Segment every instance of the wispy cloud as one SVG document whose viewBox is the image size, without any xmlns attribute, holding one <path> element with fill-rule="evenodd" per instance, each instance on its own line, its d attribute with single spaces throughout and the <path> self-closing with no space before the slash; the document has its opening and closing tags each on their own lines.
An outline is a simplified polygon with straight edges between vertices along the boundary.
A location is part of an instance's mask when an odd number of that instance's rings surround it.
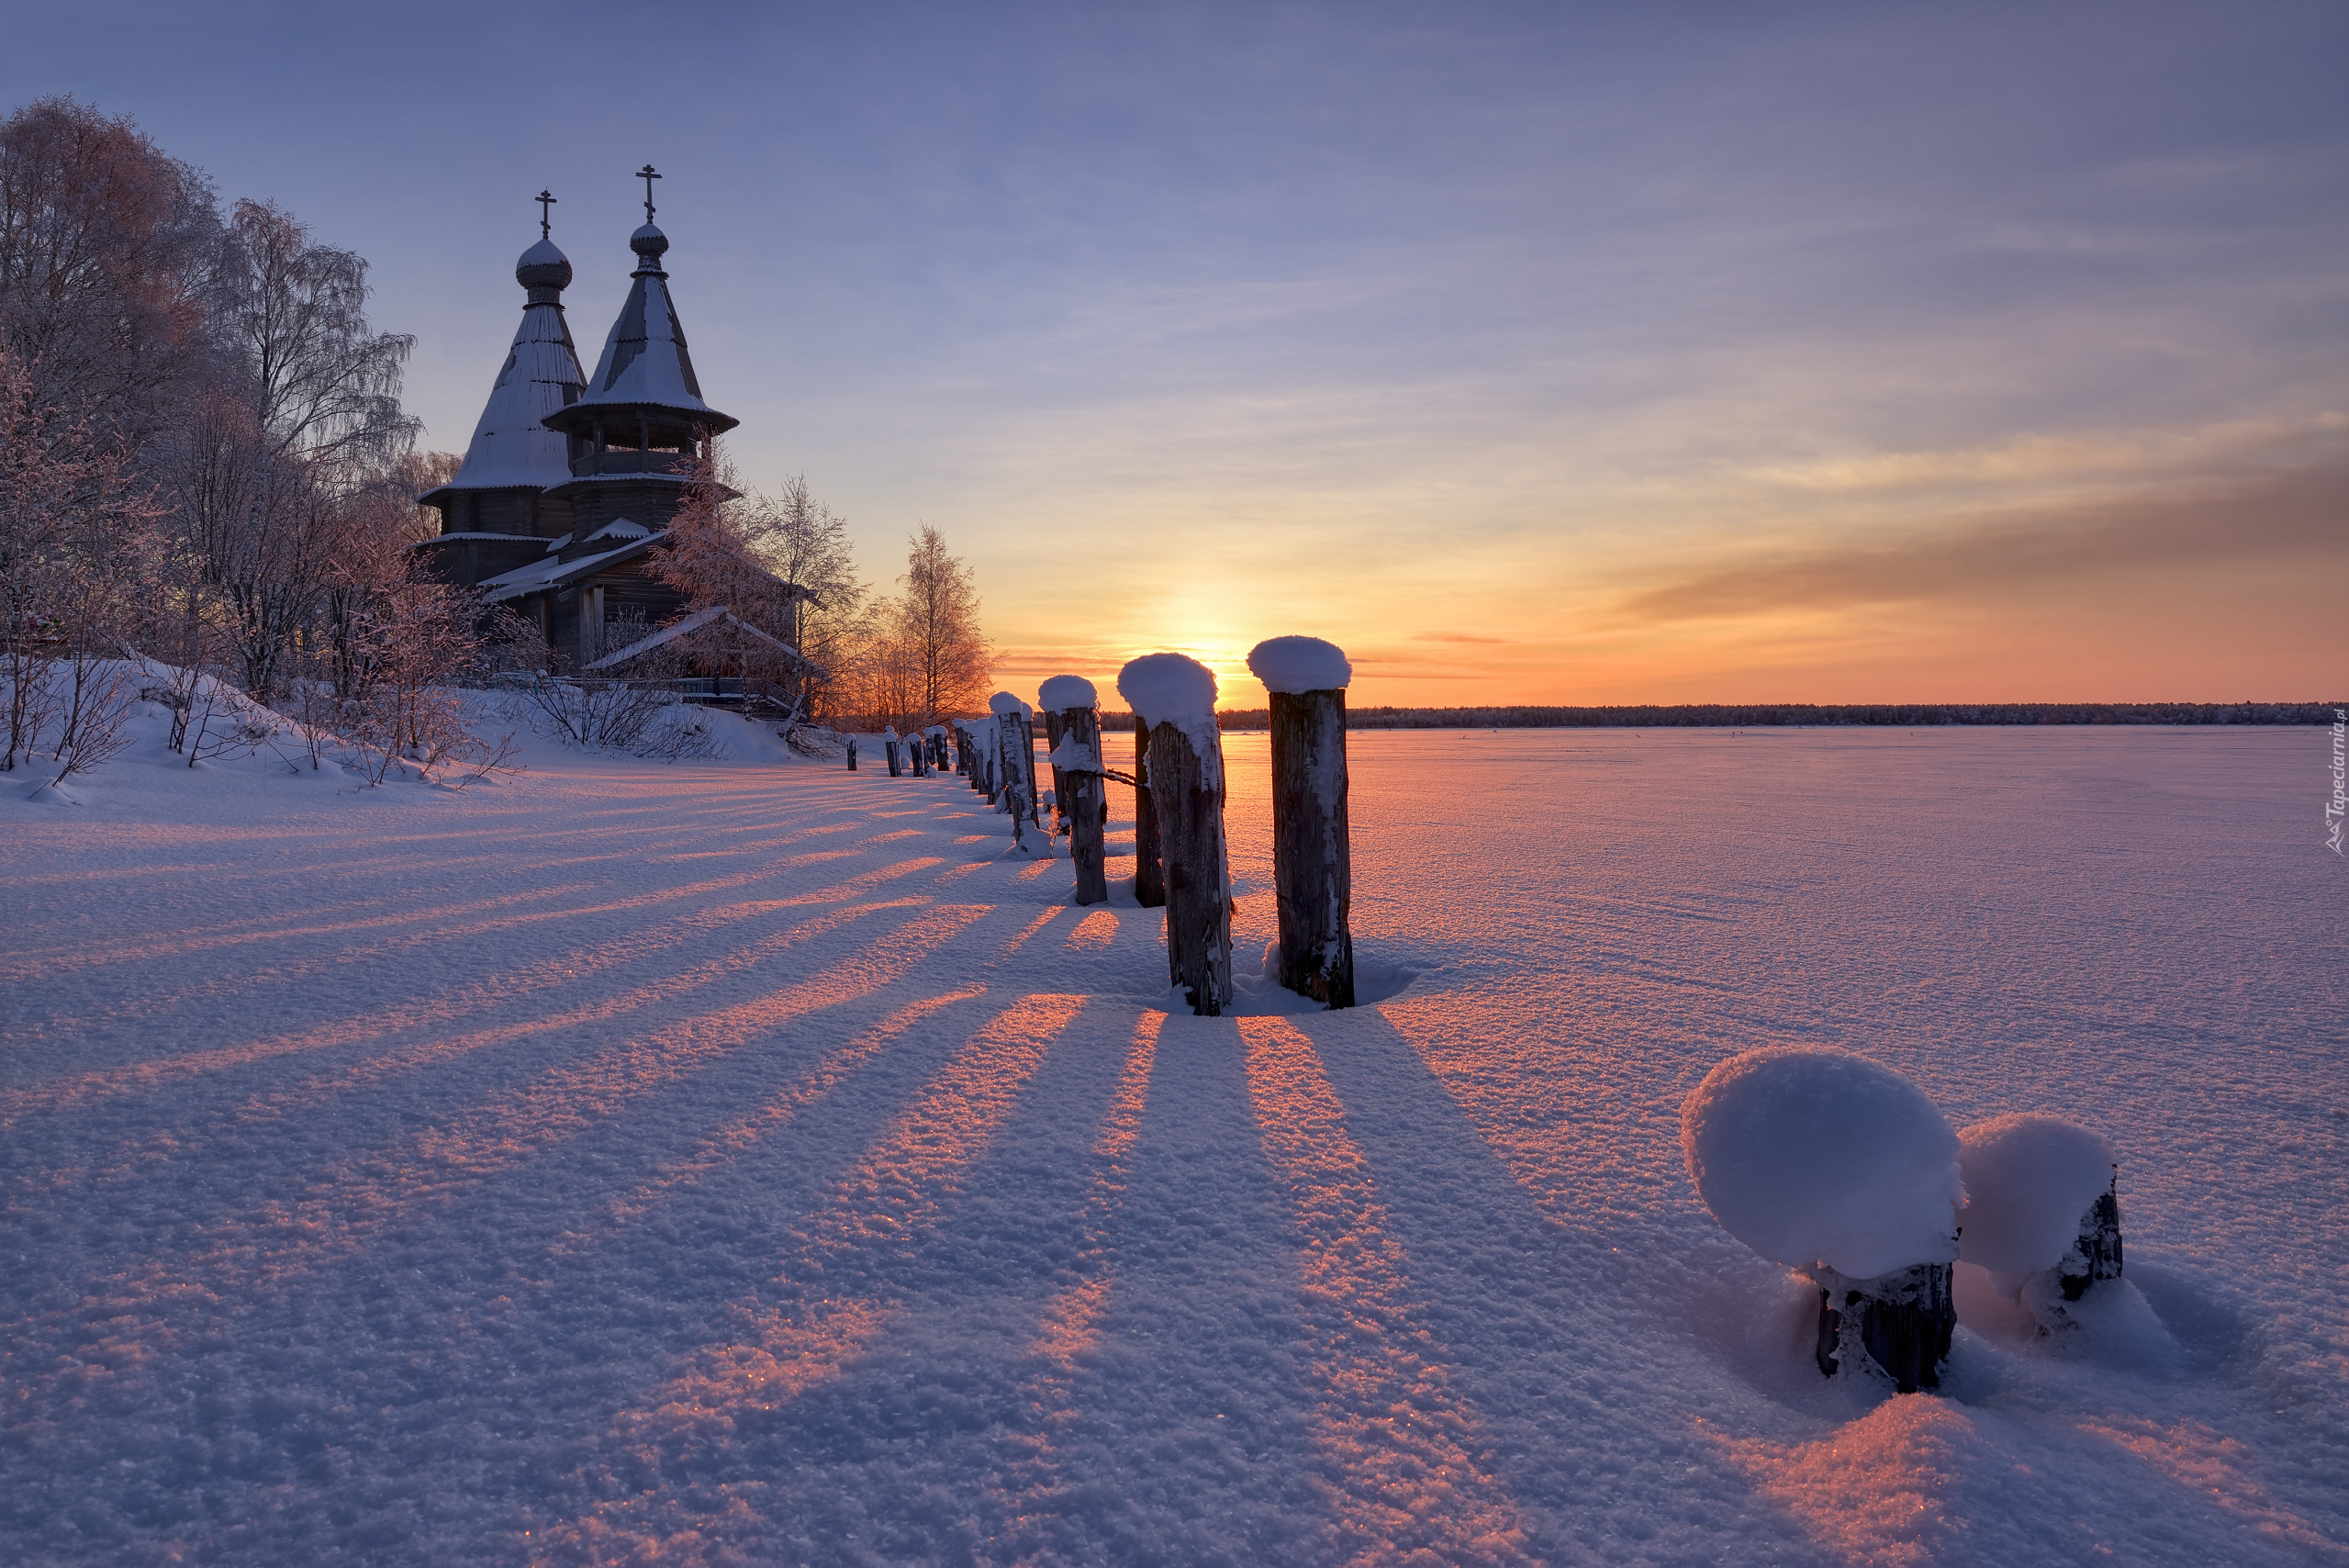
<svg viewBox="0 0 2349 1568">
<path fill-rule="evenodd" d="M 2219 563 L 2302 560 L 2337 564 L 2349 513 L 2349 464 L 2265 477 L 2231 489 L 2180 498 L 2137 499 L 1962 525 L 1949 531 L 1880 546 L 1841 545 L 1789 556 L 1763 556 L 1635 592 L 1617 607 L 1630 620 L 1651 622 L 1756 617 L 1914 601 L 2001 598 L 2034 585 Z"/>
<path fill-rule="evenodd" d="M 2313 446 L 2337 446 L 2349 429 L 2349 414 L 2328 410 L 2301 420 L 2231 420 L 2191 429 L 2023 434 L 2002 442 L 1946 450 L 1874 453 L 1754 467 L 1745 476 L 1753 481 L 1806 490 L 1847 491 L 1974 485 L 2028 484 L 2125 475 L 2139 485 L 2155 476 L 2220 465 L 2260 465 L 2307 458 Z"/>
</svg>

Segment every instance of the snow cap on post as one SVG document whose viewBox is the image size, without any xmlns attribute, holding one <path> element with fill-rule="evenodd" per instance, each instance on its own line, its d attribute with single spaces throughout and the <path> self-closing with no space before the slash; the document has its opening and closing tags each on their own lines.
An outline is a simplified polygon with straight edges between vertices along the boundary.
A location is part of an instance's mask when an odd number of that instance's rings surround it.
<svg viewBox="0 0 2349 1568">
<path fill-rule="evenodd" d="M 990 709 L 992 713 L 1005 717 L 1015 716 L 1033 717 L 1033 711 L 1024 702 L 1013 694 L 1007 691 L 1000 691 L 990 698 Z"/>
<path fill-rule="evenodd" d="M 1125 664 L 1118 677 L 1117 689 L 1135 712 L 1150 727 L 1169 722 L 1187 729 L 1202 722 L 1214 728 L 1218 685 L 1211 669 L 1186 655 L 1171 652 L 1145 655 Z"/>
<path fill-rule="evenodd" d="M 1039 689 L 1038 706 L 1046 711 L 1054 711 L 1094 707 L 1098 700 L 1097 689 L 1090 680 L 1075 676 L 1057 676 L 1045 680 Z"/>
<path fill-rule="evenodd" d="M 2055 1268 L 2080 1235 L 2089 1209 L 2112 1185 L 2116 1158 L 2110 1142 L 2096 1132 L 2052 1114 L 2019 1112 L 1976 1124 L 1959 1133 L 1961 1164 L 1967 1201 L 1960 1215 L 1962 1260 L 1997 1272 L 2025 1273 Z"/>
<path fill-rule="evenodd" d="M 1853 1280 L 1872 1279 L 1913 1265 L 1951 1262 L 1957 1256 L 1956 1209 L 1963 1197 L 1956 1136 L 1934 1103 L 1908 1078 L 1867 1058 L 1834 1048 L 1780 1047 L 1751 1051 L 1717 1065 L 1689 1096 L 1683 1108 L 1683 1152 L 1699 1197 L 1728 1233 L 1770 1260 L 1802 1269 L 1819 1262 Z"/>
<path fill-rule="evenodd" d="M 1345 689 L 1350 683 L 1350 665 L 1343 652 L 1331 643 L 1309 636 L 1293 635 L 1270 638 L 1258 644 L 1247 657 L 1249 669 L 1270 693 L 1299 694 L 1309 691 Z"/>
</svg>

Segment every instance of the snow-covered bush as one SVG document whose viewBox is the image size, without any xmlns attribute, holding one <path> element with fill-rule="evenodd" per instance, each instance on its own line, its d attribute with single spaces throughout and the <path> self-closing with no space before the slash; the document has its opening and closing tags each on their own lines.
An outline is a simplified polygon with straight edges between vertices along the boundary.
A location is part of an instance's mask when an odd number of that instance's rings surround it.
<svg viewBox="0 0 2349 1568">
<path fill-rule="evenodd" d="M 1960 1132 L 1960 1159 L 1968 1200 L 1961 1213 L 1961 1259 L 1997 1273 L 2017 1274 L 2055 1268 L 2075 1246 L 2091 1206 L 2111 1188 L 2116 1160 L 2111 1144 L 2098 1133 L 2051 1114 L 2019 1112 L 1976 1124 Z"/>
<path fill-rule="evenodd" d="M 1713 1069 L 1685 1101 L 1683 1112 L 1683 1151 L 1700 1198 L 1728 1232 L 1765 1258 L 1797 1269 L 1824 1265 L 1852 1280 L 1867 1280 L 1918 1264 L 1952 1262 L 1957 1255 L 1955 1214 L 1962 1196 L 1957 1137 L 1930 1100 L 1904 1075 L 1849 1051 L 1816 1047 L 1767 1047 L 1732 1058 Z"/>
<path fill-rule="evenodd" d="M 671 761 L 716 756 L 717 745 L 697 711 L 662 683 L 621 680 L 576 680 L 533 675 L 510 683 L 524 695 L 542 727 L 563 745 L 582 751 L 610 751 L 654 760 Z"/>
</svg>

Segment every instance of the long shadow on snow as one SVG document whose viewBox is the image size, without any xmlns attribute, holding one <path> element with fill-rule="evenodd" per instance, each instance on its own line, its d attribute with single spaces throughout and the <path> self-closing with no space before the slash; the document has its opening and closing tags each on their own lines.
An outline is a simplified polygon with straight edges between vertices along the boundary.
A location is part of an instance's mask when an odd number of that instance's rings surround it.
<svg viewBox="0 0 2349 1568">
<path fill-rule="evenodd" d="M 1639 1264 L 1547 1218 L 1404 1036 L 1373 1008 L 1291 1018 L 1312 1042 L 1346 1111 L 1346 1127 L 1370 1158 L 1394 1230 L 1406 1250 L 1424 1319 L 1457 1373 L 1453 1386 L 1477 1411 L 1491 1446 L 1490 1462 L 1528 1516 L 1529 1545 L 1565 1556 L 1578 1547 L 1606 1562 L 1716 1558 L 1724 1540 L 1738 1540 L 1743 1561 L 1815 1562 L 1818 1551 L 1774 1508 L 1751 1501 L 1752 1483 L 1685 1423 L 1679 1400 L 1650 1400 L 1652 1384 L 1690 1375 L 1667 1350 Z"/>
<path fill-rule="evenodd" d="M 1255 1135 L 1237 1043 L 1227 1023 L 1173 1030 L 1158 1046 L 1141 1137 L 1131 1152 L 1124 1193 L 1103 1207 L 1096 1140 L 1138 1013 L 1095 1001 L 1058 1044 L 945 1215 L 908 1251 L 824 1274 L 820 1288 L 900 1298 L 903 1315 L 850 1366 L 774 1408 L 735 1414 L 727 1440 L 663 1453 L 659 1476 L 632 1475 L 678 1492 L 671 1527 L 691 1521 L 733 1547 L 842 1560 L 1214 1562 L 1309 1561 L 1323 1504 L 1303 1468 L 1311 1396 L 1299 1370 L 1294 1258 Z M 1105 1280 L 1106 1302 L 1091 1348 L 1058 1363 L 1037 1349 L 1047 1304 L 1074 1286 Z M 739 1499 L 755 1517 L 726 1523 L 725 1508 Z"/>
</svg>

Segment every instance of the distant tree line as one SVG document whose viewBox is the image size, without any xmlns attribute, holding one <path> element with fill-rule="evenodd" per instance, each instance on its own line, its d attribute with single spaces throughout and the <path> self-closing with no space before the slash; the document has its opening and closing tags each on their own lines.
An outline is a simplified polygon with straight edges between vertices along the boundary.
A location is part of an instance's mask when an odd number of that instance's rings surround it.
<svg viewBox="0 0 2349 1568">
<path fill-rule="evenodd" d="M 2189 703 L 1789 704 L 1721 704 L 1441 708 L 1363 707 L 1348 709 L 1348 722 L 1352 729 L 1420 729 L 1927 726 L 1963 725 L 2243 725 L 2332 724 L 2336 707 L 2349 707 L 2349 702 L 2243 702 L 2232 704 Z M 1267 709 L 1221 711 L 1217 721 L 1224 731 L 1246 731 L 1268 726 Z M 1104 715 L 1105 725 L 1130 723 L 1130 715 Z"/>
</svg>

